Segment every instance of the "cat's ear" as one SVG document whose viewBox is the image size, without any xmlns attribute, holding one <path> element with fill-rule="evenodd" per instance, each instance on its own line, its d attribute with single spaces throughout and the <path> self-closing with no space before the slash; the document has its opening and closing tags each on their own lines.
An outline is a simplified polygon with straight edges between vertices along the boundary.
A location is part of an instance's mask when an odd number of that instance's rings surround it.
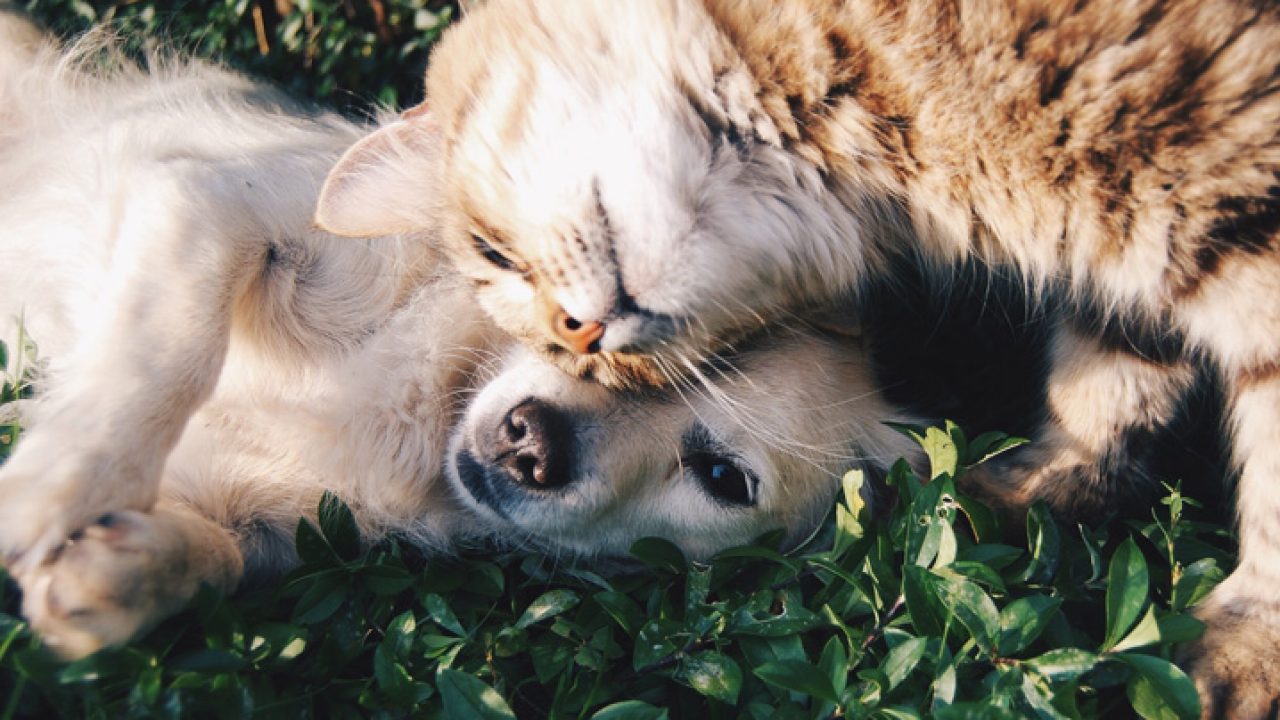
<svg viewBox="0 0 1280 720">
<path fill-rule="evenodd" d="M 398 119 L 382 126 L 349 149 L 330 172 L 321 191 L 315 217 L 316 226 L 340 236 L 365 237 L 422 231 L 436 228 L 438 220 L 438 170 L 439 130 L 425 107 L 420 106 L 406 112 Z"/>
</svg>

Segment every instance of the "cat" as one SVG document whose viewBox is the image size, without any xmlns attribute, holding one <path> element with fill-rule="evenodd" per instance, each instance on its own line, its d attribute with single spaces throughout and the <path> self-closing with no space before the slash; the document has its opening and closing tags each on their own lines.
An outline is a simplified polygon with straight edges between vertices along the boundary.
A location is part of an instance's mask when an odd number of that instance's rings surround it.
<svg viewBox="0 0 1280 720">
<path fill-rule="evenodd" d="M 0 329 L 15 361 L 32 336 L 40 348 L 33 399 L 20 403 L 25 432 L 0 472 L 0 543 L 6 567 L 23 588 L 23 613 L 50 649 L 69 659 L 127 641 L 182 607 L 203 583 L 227 593 L 243 583 L 271 582 L 297 562 L 291 538 L 299 517 L 312 517 L 325 490 L 347 501 L 366 543 L 396 534 L 434 559 L 473 545 L 516 547 L 611 566 L 642 536 L 664 536 L 697 560 L 779 529 L 791 546 L 809 537 L 830 509 L 843 471 L 860 466 L 877 478 L 911 443 L 880 420 L 917 418 L 881 402 L 867 355 L 859 337 L 817 332 L 798 323 L 726 359 L 710 387 L 623 395 L 572 377 L 509 340 L 475 306 L 470 289 L 434 250 L 434 225 L 418 226 L 416 235 L 360 241 L 336 238 L 309 226 L 324 173 L 367 128 L 301 105 L 264 85 L 206 63 L 152 57 L 142 72 L 99 33 L 64 50 L 42 41 L 0 68 L 0 106 L 11 113 L 0 129 Z M 0 35 L 30 26 L 17 16 L 0 15 Z M 435 140 L 420 137 L 406 152 L 431 153 Z M 414 178 L 430 194 L 432 175 Z"/>
<path fill-rule="evenodd" d="M 866 279 L 883 275 L 904 252 L 938 265 L 932 282 L 948 283 L 944 268 L 969 258 L 1025 278 L 1030 292 L 1068 297 L 1067 322 L 1054 341 L 1047 399 L 1053 423 L 1037 447 L 981 484 L 1016 509 L 1039 497 L 1072 515 L 1076 496 L 1106 505 L 1117 491 L 1112 458 L 1128 454 L 1166 420 L 1204 366 L 1221 374 L 1238 482 L 1241 558 L 1235 571 L 1198 609 L 1209 628 L 1183 657 L 1201 693 L 1205 716 L 1263 717 L 1280 704 L 1280 491 L 1280 258 L 1275 247 L 1280 216 L 1280 11 L 1271 3 L 1236 0 L 902 0 L 586 0 L 576 3 L 491 0 L 448 31 L 429 64 L 424 108 L 356 144 L 332 171 L 317 213 L 317 222 L 341 235 L 412 229 L 420 190 L 396 179 L 405 161 L 389 150 L 424 133 L 441 133 L 443 249 L 474 284 L 482 305 L 505 329 L 570 372 L 614 387 L 670 383 L 754 331 L 796 314 L 857 315 Z"/>
</svg>

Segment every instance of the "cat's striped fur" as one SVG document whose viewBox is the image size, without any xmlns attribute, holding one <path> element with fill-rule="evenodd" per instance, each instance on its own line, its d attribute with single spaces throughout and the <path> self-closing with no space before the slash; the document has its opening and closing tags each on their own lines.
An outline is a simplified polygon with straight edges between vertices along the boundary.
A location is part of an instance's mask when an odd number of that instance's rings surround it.
<svg viewBox="0 0 1280 720">
<path fill-rule="evenodd" d="M 386 228 L 417 202 L 412 189 L 379 182 L 380 146 L 433 124 L 443 130 L 452 251 L 498 322 L 572 371 L 612 384 L 661 382 L 752 330 L 805 307 L 849 299 L 905 247 L 937 260 L 971 257 L 1018 271 L 1036 291 L 1050 286 L 1074 299 L 1073 325 L 1057 342 L 1049 405 L 1058 425 L 1029 468 L 990 479 L 998 494 L 1016 505 L 1043 496 L 1069 512 L 1077 496 L 1107 502 L 1098 467 L 1144 429 L 1160 424 L 1201 363 L 1216 364 L 1224 378 L 1240 478 L 1241 565 L 1201 609 L 1210 629 L 1189 661 L 1211 715 L 1276 716 L 1280 676 L 1280 286 L 1280 18 L 1274 3 L 1227 0 L 864 0 L 595 0 L 570 3 L 492 0 L 447 34 L 428 74 L 428 111 L 351 151 L 321 205 L 321 222 L 352 235 Z M 564 318 L 603 333 L 591 346 L 567 342 Z"/>
</svg>

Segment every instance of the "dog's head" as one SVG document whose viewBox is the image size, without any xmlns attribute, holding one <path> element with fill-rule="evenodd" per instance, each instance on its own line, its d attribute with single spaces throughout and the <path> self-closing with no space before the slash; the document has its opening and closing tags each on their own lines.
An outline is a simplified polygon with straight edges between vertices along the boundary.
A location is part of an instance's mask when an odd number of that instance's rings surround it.
<svg viewBox="0 0 1280 720">
<path fill-rule="evenodd" d="M 498 375 L 478 393 L 455 432 L 449 453 L 448 476 L 458 495 L 498 537 L 574 555 L 620 556 L 639 538 L 656 535 L 674 542 L 692 558 L 705 558 L 722 549 L 747 542 L 768 531 L 782 528 L 791 544 L 807 537 L 828 510 L 843 471 L 855 467 L 880 467 L 909 450 L 902 438 L 881 423 L 892 411 L 877 397 L 863 351 L 847 338 L 829 338 L 806 332 L 780 331 L 751 350 L 694 371 L 698 379 L 676 388 L 621 394 L 569 376 L 520 347 L 512 351 Z"/>
</svg>

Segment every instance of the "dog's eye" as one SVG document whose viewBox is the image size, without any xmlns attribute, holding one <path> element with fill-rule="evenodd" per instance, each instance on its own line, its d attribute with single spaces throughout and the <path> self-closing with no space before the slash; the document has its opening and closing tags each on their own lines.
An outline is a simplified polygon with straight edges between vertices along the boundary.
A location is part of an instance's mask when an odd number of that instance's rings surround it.
<svg viewBox="0 0 1280 720">
<path fill-rule="evenodd" d="M 753 475 L 739 467 L 731 458 L 706 452 L 699 452 L 688 456 L 684 460 L 685 464 L 696 476 L 707 492 L 717 500 L 726 504 L 749 507 L 757 504 L 757 480 Z"/>
<path fill-rule="evenodd" d="M 518 269 L 515 263 L 511 259 L 495 248 L 487 241 L 479 235 L 472 234 L 472 239 L 477 252 L 486 260 L 498 268 L 505 271 L 515 271 Z"/>
</svg>

